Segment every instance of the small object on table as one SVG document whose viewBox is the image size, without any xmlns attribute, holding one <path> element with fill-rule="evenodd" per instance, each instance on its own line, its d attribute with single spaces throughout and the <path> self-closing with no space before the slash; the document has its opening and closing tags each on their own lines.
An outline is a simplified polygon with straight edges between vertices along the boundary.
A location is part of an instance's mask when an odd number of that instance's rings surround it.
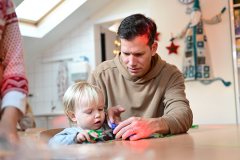
<svg viewBox="0 0 240 160">
<path fill-rule="evenodd" d="M 90 137 L 90 139 L 96 140 L 99 136 L 100 137 L 103 131 L 99 130 L 100 131 L 94 130 L 90 130 L 88 133 Z M 97 138 L 93 137 L 90 135 L 92 132 L 96 132 L 98 135 L 98 137 Z M 86 138 L 85 143 L 91 143 L 87 141 L 88 140 Z"/>
<path fill-rule="evenodd" d="M 112 132 L 117 126 L 117 124 L 109 122 L 111 126 Z"/>
<path fill-rule="evenodd" d="M 193 125 L 189 128 L 198 128 L 200 126 L 198 125 Z"/>
<path fill-rule="evenodd" d="M 155 134 L 153 135 L 152 135 L 144 139 L 153 138 L 163 138 L 173 136 L 175 135 L 167 135 L 163 136 L 162 134 L 156 134 L 158 135 Z"/>
<path fill-rule="evenodd" d="M 89 134 L 90 138 L 91 139 L 95 140 L 101 136 L 109 132 L 112 132 L 114 130 L 110 129 L 105 131 L 99 130 L 91 130 L 87 133 Z M 92 132 L 96 132 L 98 135 L 98 137 L 97 138 L 93 137 L 90 135 Z M 86 143 L 91 143 L 86 140 L 85 141 L 85 142 Z M 103 139 L 107 140 L 104 138 L 103 138 Z M 108 138 L 107 137 L 107 139 L 108 139 Z"/>
<path fill-rule="evenodd" d="M 96 140 L 97 138 L 105 134 L 109 132 L 111 132 L 118 126 L 114 123 L 111 123 L 110 121 L 111 129 L 104 131 L 100 130 L 98 131 L 94 130 L 90 130 L 88 133 L 90 137 L 90 139 Z M 152 135 L 148 137 L 146 137 L 146 139 L 149 138 L 157 138 L 159 137 L 161 138 L 173 136 L 175 135 L 167 135 L 163 136 L 162 134 L 158 134 L 156 135 Z M 94 132 L 98 133 L 98 137 L 96 138 L 91 136 L 90 134 L 92 134 L 90 133 Z M 125 139 L 128 140 L 129 140 L 130 137 L 136 134 L 134 134 L 130 135 L 130 136 Z M 91 143 L 86 140 L 85 141 L 85 142 L 86 143 Z M 108 141 L 111 142 L 113 141 Z"/>
<path fill-rule="evenodd" d="M 109 132 L 110 132 L 114 131 L 112 129 L 108 129 L 110 130 L 102 131 L 101 135 L 103 135 Z"/>
</svg>

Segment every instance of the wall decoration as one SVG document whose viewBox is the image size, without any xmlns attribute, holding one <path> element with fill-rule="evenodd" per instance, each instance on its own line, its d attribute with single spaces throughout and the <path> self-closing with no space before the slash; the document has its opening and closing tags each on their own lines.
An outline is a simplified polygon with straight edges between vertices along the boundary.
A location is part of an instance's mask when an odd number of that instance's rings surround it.
<svg viewBox="0 0 240 160">
<path fill-rule="evenodd" d="M 186 14 L 191 14 L 191 7 L 190 9 L 189 4 L 193 2 L 195 0 L 179 0 L 180 3 L 185 4 L 187 5 Z"/>
<path fill-rule="evenodd" d="M 211 19 L 206 19 L 202 18 L 201 12 L 198 0 L 194 0 L 194 4 L 192 10 L 191 20 L 190 22 L 179 35 L 171 39 L 172 41 L 176 38 L 181 38 L 185 37 L 185 42 L 186 46 L 184 56 L 183 65 L 183 69 L 182 71 L 185 81 L 198 80 L 202 83 L 205 84 L 209 84 L 216 80 L 222 80 L 222 81 L 225 86 L 229 86 L 231 84 L 230 82 L 226 82 L 221 78 L 214 78 L 212 66 L 210 57 L 210 53 L 208 48 L 207 37 L 205 33 L 204 26 L 203 28 L 204 23 L 213 24 L 215 24 L 221 22 L 221 16 L 222 14 L 225 10 L 225 8 L 216 16 Z"/>
<path fill-rule="evenodd" d="M 113 50 L 113 54 L 115 54 L 115 55 L 119 53 L 121 49 L 121 43 L 117 40 L 119 40 L 118 36 L 116 34 L 116 38 L 114 42 L 115 46 L 115 49 Z"/>
<path fill-rule="evenodd" d="M 62 101 L 62 99 L 66 90 L 67 90 L 68 86 L 68 72 L 67 63 L 65 62 L 61 62 L 59 65 L 59 67 L 57 79 L 58 95 L 58 100 L 61 101 Z"/>
<path fill-rule="evenodd" d="M 189 4 L 193 2 L 195 0 L 179 0 L 180 3 L 185 4 Z"/>
<path fill-rule="evenodd" d="M 173 53 L 177 54 L 177 50 L 179 46 L 176 45 L 172 42 L 174 41 L 172 41 L 170 46 L 168 47 L 166 47 L 169 51 L 168 55 L 169 54 Z"/>
</svg>

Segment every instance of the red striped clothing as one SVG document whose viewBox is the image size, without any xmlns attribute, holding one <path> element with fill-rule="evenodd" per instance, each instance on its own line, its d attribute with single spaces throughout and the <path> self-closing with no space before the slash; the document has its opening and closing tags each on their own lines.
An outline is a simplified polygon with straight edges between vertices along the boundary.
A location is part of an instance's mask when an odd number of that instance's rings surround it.
<svg viewBox="0 0 240 160">
<path fill-rule="evenodd" d="M 23 44 L 22 39 L 19 28 L 17 16 L 15 12 L 14 5 L 12 1 L 13 0 L 0 0 L 0 36 L 3 40 L 3 47 L 5 55 L 5 59 L 3 63 L 4 68 L 3 79 L 1 85 L 1 96 L 3 97 L 7 92 L 12 91 L 19 91 L 25 93 L 27 96 L 28 92 L 28 81 L 26 77 L 26 69 L 23 48 Z"/>
</svg>

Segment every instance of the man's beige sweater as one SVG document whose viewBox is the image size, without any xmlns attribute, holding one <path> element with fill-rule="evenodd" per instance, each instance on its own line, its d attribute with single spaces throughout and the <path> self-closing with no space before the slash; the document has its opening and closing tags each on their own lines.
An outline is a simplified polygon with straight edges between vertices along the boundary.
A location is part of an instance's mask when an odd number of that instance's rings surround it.
<svg viewBox="0 0 240 160">
<path fill-rule="evenodd" d="M 145 76 L 141 78 L 134 77 L 129 74 L 127 69 L 123 63 L 120 55 L 119 54 L 112 60 L 103 62 L 97 67 L 89 77 L 88 82 L 97 86 L 100 87 L 103 92 L 105 105 L 109 108 L 113 106 L 120 105 L 125 108 L 125 112 L 121 114 L 122 121 L 130 117 L 154 118 L 161 117 L 168 123 L 171 134 L 175 134 L 185 132 L 191 127 L 193 118 L 192 112 L 189 106 L 189 102 L 186 98 L 184 80 L 182 73 L 178 70 L 176 66 L 169 64 L 162 60 L 158 54 L 152 57 L 151 68 L 149 72 Z"/>
</svg>

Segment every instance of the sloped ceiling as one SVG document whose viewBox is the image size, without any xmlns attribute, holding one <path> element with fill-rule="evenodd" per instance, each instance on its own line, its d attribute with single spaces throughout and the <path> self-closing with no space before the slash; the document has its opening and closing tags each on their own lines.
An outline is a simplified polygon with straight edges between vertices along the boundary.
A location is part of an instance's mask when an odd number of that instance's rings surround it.
<svg viewBox="0 0 240 160">
<path fill-rule="evenodd" d="M 24 50 L 25 55 L 26 63 L 30 62 L 31 60 L 39 55 L 48 48 L 55 44 L 57 40 L 61 39 L 64 36 L 79 25 L 91 15 L 95 12 L 100 9 L 109 2 L 112 0 L 88 0 L 76 10 L 69 16 L 58 25 L 46 35 L 44 37 L 40 38 L 35 38 L 23 36 Z M 16 8 L 23 0 L 13 0 L 15 4 Z"/>
<path fill-rule="evenodd" d="M 15 5 L 16 8 L 21 2 L 22 4 L 23 0 L 13 0 L 13 1 Z"/>
</svg>

